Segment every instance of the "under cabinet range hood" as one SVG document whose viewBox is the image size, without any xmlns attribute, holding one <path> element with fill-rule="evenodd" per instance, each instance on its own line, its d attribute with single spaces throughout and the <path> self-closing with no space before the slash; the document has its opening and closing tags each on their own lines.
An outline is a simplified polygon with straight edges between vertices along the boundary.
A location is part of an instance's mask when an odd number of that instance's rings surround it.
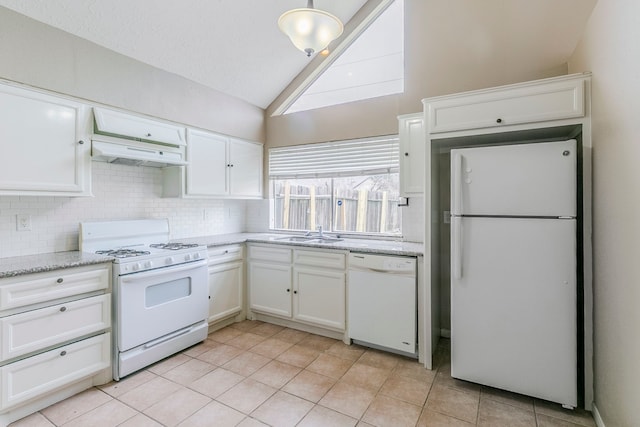
<svg viewBox="0 0 640 427">
<path fill-rule="evenodd" d="M 123 139 L 99 135 L 92 136 L 92 160 L 125 165 L 158 167 L 175 166 L 182 166 L 187 164 L 183 147 L 175 147 Z"/>
<path fill-rule="evenodd" d="M 127 165 L 160 167 L 186 165 L 185 156 L 185 128 L 178 125 L 135 115 L 124 112 L 101 108 L 93 108 L 94 117 L 95 133 L 92 138 L 92 160 Z"/>
</svg>

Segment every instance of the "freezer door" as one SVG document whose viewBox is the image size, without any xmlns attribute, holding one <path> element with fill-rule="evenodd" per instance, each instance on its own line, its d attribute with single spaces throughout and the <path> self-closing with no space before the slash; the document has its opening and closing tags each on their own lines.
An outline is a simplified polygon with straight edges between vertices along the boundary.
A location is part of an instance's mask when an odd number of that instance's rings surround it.
<svg viewBox="0 0 640 427">
<path fill-rule="evenodd" d="M 451 150 L 451 175 L 452 215 L 552 216 L 576 216 L 577 145 L 575 140 L 555 142 L 482 147 Z"/>
<path fill-rule="evenodd" d="M 500 218 L 453 218 L 452 257 L 460 257 L 460 270 L 452 272 L 451 293 L 451 375 L 457 378 L 573 406 L 577 406 L 577 324 L 576 293 L 576 220 Z"/>
</svg>

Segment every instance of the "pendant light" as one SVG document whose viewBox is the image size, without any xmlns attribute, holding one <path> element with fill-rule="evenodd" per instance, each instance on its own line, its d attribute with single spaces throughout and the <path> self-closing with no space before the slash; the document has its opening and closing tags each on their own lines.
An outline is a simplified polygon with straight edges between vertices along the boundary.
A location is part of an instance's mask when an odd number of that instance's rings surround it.
<svg viewBox="0 0 640 427">
<path fill-rule="evenodd" d="M 307 4 L 307 8 L 301 8 L 290 10 L 281 15 L 278 21 L 278 25 L 281 31 L 288 36 L 294 45 L 309 56 L 316 52 L 320 51 L 327 47 L 329 43 L 341 35 L 343 31 L 343 24 L 338 18 L 331 14 L 313 7 L 313 0 L 308 0 Z"/>
</svg>

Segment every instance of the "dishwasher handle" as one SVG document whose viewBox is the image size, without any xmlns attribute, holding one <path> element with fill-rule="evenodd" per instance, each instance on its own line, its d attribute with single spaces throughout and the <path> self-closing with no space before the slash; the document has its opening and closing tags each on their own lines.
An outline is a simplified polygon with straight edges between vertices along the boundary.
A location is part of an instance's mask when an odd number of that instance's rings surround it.
<svg viewBox="0 0 640 427">
<path fill-rule="evenodd" d="M 414 269 L 408 270 L 397 270 L 381 269 L 369 267 L 352 266 L 348 268 L 350 272 L 373 272 L 378 273 L 398 275 L 409 276 L 415 276 L 415 273 Z"/>
</svg>

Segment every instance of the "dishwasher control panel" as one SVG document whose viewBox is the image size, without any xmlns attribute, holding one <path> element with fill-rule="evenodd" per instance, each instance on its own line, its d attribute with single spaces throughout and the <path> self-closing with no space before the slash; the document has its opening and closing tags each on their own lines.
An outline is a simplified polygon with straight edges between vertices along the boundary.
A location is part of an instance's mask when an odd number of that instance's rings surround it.
<svg viewBox="0 0 640 427">
<path fill-rule="evenodd" d="M 349 269 L 367 269 L 390 272 L 415 273 L 416 269 L 416 258 L 414 257 L 393 256 L 356 253 L 349 253 Z"/>
</svg>

